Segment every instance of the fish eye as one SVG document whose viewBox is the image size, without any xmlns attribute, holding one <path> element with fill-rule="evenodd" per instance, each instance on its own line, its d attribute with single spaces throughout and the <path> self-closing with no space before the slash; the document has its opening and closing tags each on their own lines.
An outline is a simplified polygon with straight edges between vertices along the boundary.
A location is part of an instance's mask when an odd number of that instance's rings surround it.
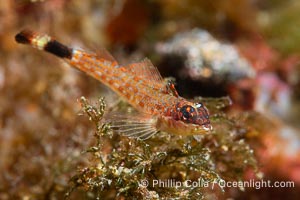
<svg viewBox="0 0 300 200">
<path fill-rule="evenodd" d="M 195 108 L 189 105 L 187 105 L 183 106 L 180 110 L 180 116 L 181 120 L 185 121 L 186 122 L 192 122 L 195 116 L 197 116 L 197 114 Z"/>
</svg>

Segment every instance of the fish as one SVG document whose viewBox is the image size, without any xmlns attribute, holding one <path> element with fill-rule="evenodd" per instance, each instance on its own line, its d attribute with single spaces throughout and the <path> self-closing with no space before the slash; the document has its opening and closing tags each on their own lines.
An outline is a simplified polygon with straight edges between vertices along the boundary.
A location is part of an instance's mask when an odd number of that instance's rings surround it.
<svg viewBox="0 0 300 200">
<path fill-rule="evenodd" d="M 174 83 L 170 82 L 166 83 L 157 69 L 150 60 L 146 58 L 138 62 L 134 62 L 127 65 L 121 65 L 106 51 L 101 51 L 93 53 L 78 49 L 69 47 L 59 42 L 55 39 L 46 34 L 39 33 L 28 29 L 24 29 L 15 36 L 16 43 L 31 45 L 34 48 L 48 52 L 64 60 L 72 66 L 84 72 L 107 86 L 116 93 L 138 111 L 137 114 L 129 114 L 125 115 L 119 114 L 112 114 L 113 117 L 106 117 L 106 122 L 110 123 L 112 128 L 122 135 L 143 140 L 150 138 L 157 133 L 162 131 L 177 135 L 202 135 L 211 132 L 212 126 L 210 122 L 208 109 L 200 102 L 193 102 L 179 96 L 175 88 Z"/>
</svg>

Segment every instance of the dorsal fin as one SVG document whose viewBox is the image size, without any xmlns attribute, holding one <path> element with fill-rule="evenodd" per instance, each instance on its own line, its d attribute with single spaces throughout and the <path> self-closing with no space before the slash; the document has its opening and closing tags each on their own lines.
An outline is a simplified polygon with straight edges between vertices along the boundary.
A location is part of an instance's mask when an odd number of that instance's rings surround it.
<svg viewBox="0 0 300 200">
<path fill-rule="evenodd" d="M 104 48 L 100 47 L 102 48 L 97 48 L 96 53 L 97 58 L 104 59 L 113 63 L 117 63 L 117 62 L 113 56 Z"/>
<path fill-rule="evenodd" d="M 179 97 L 177 90 L 176 90 L 174 82 L 173 82 L 170 80 L 168 80 L 166 87 L 167 92 L 170 94 L 171 94 L 176 97 Z"/>
<path fill-rule="evenodd" d="M 149 81 L 149 86 L 153 87 L 165 93 L 178 97 L 177 91 L 176 90 L 174 86 L 174 84 L 167 83 L 163 78 L 158 70 L 147 57 L 142 60 L 143 61 L 132 63 L 126 66 L 124 66 L 129 72 L 143 79 L 145 79 Z"/>
<path fill-rule="evenodd" d="M 152 63 L 148 58 L 144 58 L 142 61 L 129 64 L 130 65 L 125 66 L 129 71 L 135 75 L 148 80 L 152 82 L 152 81 L 154 82 L 163 84 L 164 82 L 164 81 L 158 70 Z"/>
<path fill-rule="evenodd" d="M 150 83 L 144 86 L 150 86 L 159 90 L 167 93 L 166 88 L 166 84 L 163 79 L 158 70 L 152 63 L 149 59 L 145 58 L 144 59 L 138 62 L 132 63 L 123 67 L 127 69 L 127 70 L 135 76 L 139 77 L 142 79 L 147 80 L 147 82 Z"/>
</svg>

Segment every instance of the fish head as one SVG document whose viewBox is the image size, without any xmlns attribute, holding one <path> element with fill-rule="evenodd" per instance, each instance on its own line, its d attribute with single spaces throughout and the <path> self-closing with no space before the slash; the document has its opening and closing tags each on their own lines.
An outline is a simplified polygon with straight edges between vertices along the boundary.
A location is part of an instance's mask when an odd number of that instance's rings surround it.
<svg viewBox="0 0 300 200">
<path fill-rule="evenodd" d="M 212 127 L 210 123 L 208 110 L 207 109 L 201 102 L 197 103 L 185 101 L 182 101 L 177 103 L 173 107 L 173 108 L 172 112 L 168 115 L 163 116 L 162 120 L 161 120 L 164 124 L 163 129 L 167 131 L 167 132 L 171 132 L 175 134 L 184 135 L 193 135 L 206 133 L 212 130 Z"/>
<path fill-rule="evenodd" d="M 192 103 L 188 102 L 186 103 L 177 103 L 176 107 L 176 111 L 173 116 L 175 120 L 176 119 L 177 119 L 185 123 L 199 125 L 203 125 L 210 124 L 209 116 L 208 111 L 205 106 L 201 103 Z"/>
</svg>

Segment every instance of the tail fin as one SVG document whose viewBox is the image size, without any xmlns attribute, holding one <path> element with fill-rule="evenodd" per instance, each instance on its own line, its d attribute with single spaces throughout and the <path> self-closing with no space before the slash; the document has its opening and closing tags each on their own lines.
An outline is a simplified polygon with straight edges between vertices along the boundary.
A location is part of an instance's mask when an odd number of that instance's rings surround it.
<svg viewBox="0 0 300 200">
<path fill-rule="evenodd" d="M 40 50 L 44 50 L 61 58 L 64 58 L 71 59 L 73 55 L 73 49 L 66 46 L 53 39 L 49 36 L 44 34 L 42 34 L 29 30 L 23 30 L 15 36 L 15 40 L 19 43 L 26 44 L 28 44 Z"/>
</svg>

